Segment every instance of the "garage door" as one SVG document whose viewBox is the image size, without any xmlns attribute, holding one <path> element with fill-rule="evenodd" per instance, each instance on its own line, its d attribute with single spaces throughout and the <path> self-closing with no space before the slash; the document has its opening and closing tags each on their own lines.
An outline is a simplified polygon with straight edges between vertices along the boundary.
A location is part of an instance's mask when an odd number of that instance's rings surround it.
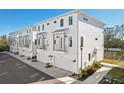
<svg viewBox="0 0 124 93">
<path fill-rule="evenodd" d="M 67 57 L 68 56 L 59 55 L 57 56 L 55 56 L 55 66 L 66 70 L 69 71 L 73 72 L 73 60 Z"/>
</svg>

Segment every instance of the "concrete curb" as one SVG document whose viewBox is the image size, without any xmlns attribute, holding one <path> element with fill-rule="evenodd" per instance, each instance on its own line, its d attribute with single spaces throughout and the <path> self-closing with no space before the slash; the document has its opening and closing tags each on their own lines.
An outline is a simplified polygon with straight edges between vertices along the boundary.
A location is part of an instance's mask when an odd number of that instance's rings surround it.
<svg viewBox="0 0 124 93">
<path fill-rule="evenodd" d="M 111 64 L 102 62 L 101 65 L 107 66 L 110 67 L 114 67 L 124 69 L 124 66 Z"/>
<path fill-rule="evenodd" d="M 102 79 L 112 68 L 113 67 L 106 67 L 104 66 L 102 67 L 93 74 L 83 81 L 81 82 L 84 84 L 98 84 Z"/>
</svg>

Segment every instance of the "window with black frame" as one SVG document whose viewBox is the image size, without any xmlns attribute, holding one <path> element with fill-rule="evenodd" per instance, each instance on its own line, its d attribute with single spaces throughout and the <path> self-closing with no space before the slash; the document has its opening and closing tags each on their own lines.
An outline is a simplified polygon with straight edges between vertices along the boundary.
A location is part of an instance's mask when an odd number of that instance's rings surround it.
<svg viewBox="0 0 124 93">
<path fill-rule="evenodd" d="M 64 25 L 64 19 L 60 19 L 60 27 L 63 27 Z"/>
<path fill-rule="evenodd" d="M 73 23 L 73 17 L 71 16 L 69 16 L 69 25 L 72 25 Z"/>
</svg>

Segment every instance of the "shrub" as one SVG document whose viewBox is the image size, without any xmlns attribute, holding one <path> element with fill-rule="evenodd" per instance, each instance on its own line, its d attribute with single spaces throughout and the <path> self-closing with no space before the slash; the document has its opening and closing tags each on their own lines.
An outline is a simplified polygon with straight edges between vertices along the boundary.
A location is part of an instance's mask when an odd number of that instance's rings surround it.
<svg viewBox="0 0 124 93">
<path fill-rule="evenodd" d="M 32 62 L 37 62 L 37 56 L 35 55 L 36 56 L 32 56 Z"/>
<path fill-rule="evenodd" d="M 4 51 L 5 50 L 5 46 L 1 45 L 0 46 L 0 52 Z"/>
<path fill-rule="evenodd" d="M 81 70 L 81 73 L 79 75 L 80 78 L 85 78 L 89 75 L 88 74 L 86 70 Z"/>
<path fill-rule="evenodd" d="M 7 51 L 9 51 L 9 46 L 7 45 L 0 44 L 0 52 Z"/>
<path fill-rule="evenodd" d="M 37 56 L 35 55 L 36 56 L 32 56 L 32 59 L 37 59 Z"/>
<path fill-rule="evenodd" d="M 86 70 L 88 74 L 89 75 L 90 75 L 96 71 L 96 68 L 95 70 L 93 66 L 87 66 L 87 70 Z"/>
<path fill-rule="evenodd" d="M 86 68 L 85 66 L 85 69 L 81 70 L 81 73 L 79 74 L 80 78 L 86 78 L 92 74 L 101 67 L 101 66 L 100 62 L 94 61 L 92 65 L 90 66 L 89 64 Z"/>
<path fill-rule="evenodd" d="M 101 66 L 100 62 L 98 62 L 95 60 L 92 65 L 93 67 L 97 69 L 101 67 Z"/>
<path fill-rule="evenodd" d="M 29 57 L 27 57 L 27 60 L 31 60 L 31 58 Z"/>
<path fill-rule="evenodd" d="M 54 66 L 50 63 L 46 63 L 46 66 L 44 67 L 49 68 Z"/>
</svg>

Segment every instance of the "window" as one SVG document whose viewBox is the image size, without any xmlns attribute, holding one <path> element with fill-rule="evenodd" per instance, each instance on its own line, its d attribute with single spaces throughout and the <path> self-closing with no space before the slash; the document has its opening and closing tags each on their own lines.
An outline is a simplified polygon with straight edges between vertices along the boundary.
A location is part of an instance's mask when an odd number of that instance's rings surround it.
<svg viewBox="0 0 124 93">
<path fill-rule="evenodd" d="M 88 61 L 92 60 L 91 59 L 91 54 L 89 52 L 88 57 Z"/>
<path fill-rule="evenodd" d="M 37 36 L 37 48 L 40 49 L 47 49 L 47 34 L 39 34 L 41 35 Z"/>
<path fill-rule="evenodd" d="M 40 45 L 40 43 L 41 39 L 39 37 L 38 41 L 38 45 Z"/>
<path fill-rule="evenodd" d="M 73 23 L 73 17 L 71 15 L 69 18 L 69 25 L 72 25 Z"/>
<path fill-rule="evenodd" d="M 49 23 L 46 24 L 49 25 Z"/>
<path fill-rule="evenodd" d="M 28 31 L 27 29 L 27 33 L 28 35 Z"/>
<path fill-rule="evenodd" d="M 56 44 L 56 40 L 54 40 L 54 44 Z"/>
<path fill-rule="evenodd" d="M 42 26 L 42 31 L 44 31 L 44 23 Z"/>
<path fill-rule="evenodd" d="M 37 45 L 37 39 L 35 39 L 35 45 Z"/>
<path fill-rule="evenodd" d="M 80 47 L 83 47 L 83 37 L 81 37 L 81 40 L 80 45 L 81 43 Z"/>
<path fill-rule="evenodd" d="M 60 27 L 63 27 L 64 25 L 64 19 L 61 19 L 60 22 Z"/>
<path fill-rule="evenodd" d="M 58 51 L 63 51 L 63 52 L 67 51 L 66 45 L 65 42 L 66 44 L 65 33 L 57 33 L 53 35 L 53 40 L 54 38 L 53 43 L 53 50 Z"/>
<path fill-rule="evenodd" d="M 38 31 L 40 31 L 40 26 L 38 26 Z"/>
<path fill-rule="evenodd" d="M 72 47 L 72 37 L 70 35 L 69 40 L 69 47 Z"/>
<path fill-rule="evenodd" d="M 57 23 L 57 21 L 52 22 L 55 23 Z"/>
</svg>

